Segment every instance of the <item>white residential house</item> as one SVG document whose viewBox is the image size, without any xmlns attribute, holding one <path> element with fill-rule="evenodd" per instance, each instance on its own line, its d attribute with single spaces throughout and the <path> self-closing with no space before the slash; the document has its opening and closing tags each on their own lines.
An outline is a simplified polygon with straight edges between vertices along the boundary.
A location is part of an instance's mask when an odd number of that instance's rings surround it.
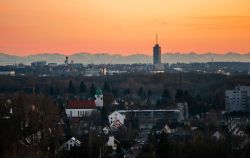
<svg viewBox="0 0 250 158">
<path fill-rule="evenodd" d="M 171 134 L 172 132 L 171 128 L 166 124 L 163 129 L 163 132 L 167 134 Z"/>
<path fill-rule="evenodd" d="M 117 111 L 115 111 L 108 116 L 109 122 L 111 126 L 115 124 L 120 123 L 122 125 L 124 125 L 125 117 L 126 116 L 122 114 Z"/>
<path fill-rule="evenodd" d="M 107 143 L 106 142 L 106 146 L 111 146 L 113 150 L 116 150 L 117 148 L 117 144 L 115 143 L 121 143 L 119 141 L 114 138 L 114 136 L 109 136 L 109 139 Z"/>
<path fill-rule="evenodd" d="M 213 137 L 217 139 L 217 140 L 221 139 L 222 136 L 220 132 L 219 131 L 215 131 L 213 135 L 211 136 Z"/>
<path fill-rule="evenodd" d="M 108 127 L 104 127 L 103 130 L 104 134 L 107 135 L 109 133 L 110 129 Z"/>
<path fill-rule="evenodd" d="M 72 138 L 62 145 L 60 149 L 62 150 L 63 149 L 68 151 L 73 147 L 80 147 L 81 143 L 81 142 L 74 137 L 72 137 Z"/>
</svg>

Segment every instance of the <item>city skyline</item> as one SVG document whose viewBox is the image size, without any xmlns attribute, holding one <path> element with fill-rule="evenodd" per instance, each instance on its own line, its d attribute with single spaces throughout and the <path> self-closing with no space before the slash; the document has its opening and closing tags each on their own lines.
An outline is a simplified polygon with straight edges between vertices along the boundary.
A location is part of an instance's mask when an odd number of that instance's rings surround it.
<svg viewBox="0 0 250 158">
<path fill-rule="evenodd" d="M 10 1 L 4 0 L 0 2 L 0 35 L 0 52 L 21 56 L 44 53 L 61 53 L 67 55 L 73 54 L 78 52 L 118 54 L 123 55 L 139 54 L 152 55 L 152 45 L 154 42 L 155 33 L 159 33 L 161 46 L 163 48 L 162 53 L 171 52 L 180 52 L 184 53 L 189 52 L 204 53 L 211 52 L 220 54 L 224 54 L 230 52 L 235 52 L 243 54 L 250 52 L 249 46 L 250 40 L 250 2 L 246 0 L 221 0 L 201 1 L 191 0 L 186 2 L 174 1 L 137 0 L 119 1 L 112 0 L 104 1 L 87 0 L 85 1 L 75 0 L 70 2 L 55 0 L 52 2 L 47 0 L 43 1 L 39 1 L 25 0 L 21 2 L 16 0 Z"/>
</svg>

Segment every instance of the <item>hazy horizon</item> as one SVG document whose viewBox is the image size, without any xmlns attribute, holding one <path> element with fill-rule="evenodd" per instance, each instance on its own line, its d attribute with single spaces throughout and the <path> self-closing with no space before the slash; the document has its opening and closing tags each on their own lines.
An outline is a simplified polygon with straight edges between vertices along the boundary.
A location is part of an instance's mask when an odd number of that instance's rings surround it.
<svg viewBox="0 0 250 158">
<path fill-rule="evenodd" d="M 140 55 L 151 56 L 152 58 L 152 51 L 150 55 L 150 53 L 142 53 L 124 54 L 115 53 L 103 52 L 98 52 L 94 53 L 83 51 L 79 52 L 75 52 L 67 54 L 62 53 L 58 52 L 43 52 L 32 54 L 26 54 L 26 55 L 10 53 L 6 52 L 1 52 L 0 50 L 0 54 L 4 54 L 12 56 L 24 57 L 36 55 L 54 55 L 52 54 L 68 56 L 79 54 L 84 54 L 97 55 L 101 55 L 122 56 L 124 57 L 136 55 Z M 189 55 L 190 54 L 204 55 L 207 54 L 222 55 L 233 54 L 246 55 L 250 54 L 250 50 L 249 52 L 240 53 L 242 52 L 234 52 L 232 51 L 223 53 L 211 52 L 195 52 L 189 51 L 191 52 L 162 52 L 162 55 L 173 54 Z"/>
<path fill-rule="evenodd" d="M 115 55 L 102 53 L 98 54 L 84 53 L 76 53 L 69 55 L 62 54 L 56 53 L 51 54 L 49 53 L 43 53 L 39 54 L 22 56 L 10 55 L 5 54 L 0 52 L 0 65 L 8 65 L 18 63 L 30 64 L 31 62 L 38 61 L 45 61 L 48 63 L 64 63 L 66 55 L 68 56 L 70 61 L 72 60 L 76 63 L 89 64 L 127 64 L 152 63 L 153 59 L 152 55 L 139 54 L 127 55 L 117 54 Z M 162 53 L 162 63 L 190 63 L 195 62 L 202 63 L 209 62 L 213 59 L 214 62 L 250 62 L 250 53 L 242 54 L 233 53 L 221 54 L 209 53 L 199 54 L 192 52 L 194 53 L 188 53 L 184 54 L 178 53 Z"/>
</svg>

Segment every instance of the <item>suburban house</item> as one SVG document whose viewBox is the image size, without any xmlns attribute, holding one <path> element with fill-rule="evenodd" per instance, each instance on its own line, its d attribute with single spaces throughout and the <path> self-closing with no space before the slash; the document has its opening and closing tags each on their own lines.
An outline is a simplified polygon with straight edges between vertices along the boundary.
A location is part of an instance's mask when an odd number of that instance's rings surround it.
<svg viewBox="0 0 250 158">
<path fill-rule="evenodd" d="M 80 147 L 81 143 L 80 141 L 73 137 L 71 139 L 66 142 L 61 146 L 60 150 L 65 150 L 69 151 L 72 147 Z"/>
<path fill-rule="evenodd" d="M 218 130 L 214 132 L 212 136 L 214 138 L 217 140 L 221 139 L 222 137 L 223 139 L 223 136 L 220 131 L 218 131 Z"/>
<path fill-rule="evenodd" d="M 163 132 L 167 134 L 171 134 L 172 132 L 171 128 L 166 124 L 163 129 Z"/>
<path fill-rule="evenodd" d="M 32 134 L 23 139 L 20 140 L 20 143 L 25 146 L 27 147 L 28 146 L 36 146 L 41 142 L 42 136 L 41 131 L 39 131 L 37 132 Z"/>
<path fill-rule="evenodd" d="M 116 139 L 113 137 L 115 136 L 109 136 L 109 139 L 107 143 L 106 142 L 106 146 L 108 146 L 112 147 L 113 150 L 116 150 L 117 148 L 117 143 L 121 143 Z"/>
<path fill-rule="evenodd" d="M 124 125 L 125 115 L 122 114 L 117 111 L 115 111 L 108 116 L 109 122 L 111 127 L 115 127 L 118 128 L 123 125 Z"/>
<path fill-rule="evenodd" d="M 90 100 L 79 100 L 75 99 L 73 100 L 69 100 L 65 109 L 67 116 L 68 117 L 73 118 L 86 117 L 90 116 L 93 111 L 97 111 L 97 108 L 102 108 L 103 104 L 103 95 L 101 90 L 99 89 L 96 90 L 95 98 Z"/>
</svg>

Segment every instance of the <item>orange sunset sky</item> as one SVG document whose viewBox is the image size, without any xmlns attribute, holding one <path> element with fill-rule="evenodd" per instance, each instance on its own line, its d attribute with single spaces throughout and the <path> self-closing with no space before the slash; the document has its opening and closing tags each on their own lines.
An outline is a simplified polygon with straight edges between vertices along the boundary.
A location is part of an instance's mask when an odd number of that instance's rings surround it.
<svg viewBox="0 0 250 158">
<path fill-rule="evenodd" d="M 159 37 L 159 42 L 162 48 L 162 52 L 194 52 L 203 53 L 207 52 L 226 53 L 231 51 L 235 52 L 244 53 L 250 52 L 250 0 L 39 0 L 0 0 L 0 52 L 17 55 L 25 55 L 41 53 L 56 53 L 71 54 L 79 52 L 119 54 L 123 55 L 136 54 L 152 54 L 152 47 L 155 42 L 155 34 L 158 33 Z"/>
</svg>

